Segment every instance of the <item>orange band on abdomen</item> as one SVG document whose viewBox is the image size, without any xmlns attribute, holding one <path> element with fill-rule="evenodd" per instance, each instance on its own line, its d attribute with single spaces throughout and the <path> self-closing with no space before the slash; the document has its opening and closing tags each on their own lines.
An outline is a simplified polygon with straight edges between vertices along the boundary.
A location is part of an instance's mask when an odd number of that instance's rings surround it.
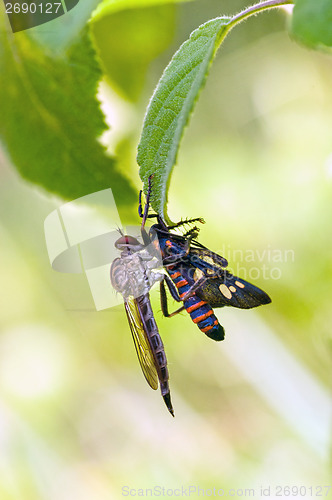
<svg viewBox="0 0 332 500">
<path fill-rule="evenodd" d="M 188 282 L 184 279 L 180 280 L 179 282 L 175 283 L 176 287 L 179 288 L 184 287 L 182 286 L 188 285 Z"/>
<path fill-rule="evenodd" d="M 206 313 L 198 317 L 193 319 L 194 324 L 195 323 L 200 323 L 198 322 L 202 321 L 212 315 L 213 315 L 213 311 L 211 310 Z"/>
<path fill-rule="evenodd" d="M 189 313 L 193 311 L 206 304 L 206 302 L 205 301 L 201 301 L 191 306 L 186 309 L 188 313 Z"/>
<path fill-rule="evenodd" d="M 173 280 L 174 279 L 182 275 L 181 274 L 180 272 L 176 272 L 172 274 L 170 274 L 170 276 Z"/>
</svg>

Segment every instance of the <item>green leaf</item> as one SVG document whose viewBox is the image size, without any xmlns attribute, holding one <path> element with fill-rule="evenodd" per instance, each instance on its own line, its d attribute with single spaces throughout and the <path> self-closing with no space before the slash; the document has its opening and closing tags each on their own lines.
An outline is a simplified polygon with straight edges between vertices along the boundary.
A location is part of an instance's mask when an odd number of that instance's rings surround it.
<svg viewBox="0 0 332 500">
<path fill-rule="evenodd" d="M 45 47 L 49 48 L 52 52 L 52 54 L 60 54 L 75 41 L 79 37 L 82 30 L 88 21 L 92 12 L 97 6 L 100 0 L 80 0 L 74 7 L 63 15 L 47 23 L 35 27 L 28 32 L 29 36 Z M 66 4 L 67 8 L 70 8 L 70 2 L 67 0 Z"/>
<path fill-rule="evenodd" d="M 162 76 L 154 93 L 148 108 L 138 149 L 137 161 L 140 166 L 140 175 L 146 192 L 149 175 L 154 174 L 151 205 L 155 211 L 167 219 L 166 208 L 167 199 L 166 194 L 170 175 L 176 160 L 177 153 L 182 135 L 200 91 L 206 79 L 210 66 L 218 48 L 228 32 L 228 24 L 231 18 L 216 18 L 199 27 L 191 35 L 174 56 Z"/>
<path fill-rule="evenodd" d="M 296 0 L 292 18 L 291 31 L 295 38 L 300 42 L 312 48 L 323 49 L 332 48 L 332 4 L 331 0 Z"/>
<path fill-rule="evenodd" d="M 162 52 L 168 48 L 174 37 L 176 13 L 175 4 L 185 0 L 103 0 L 91 17 L 90 24 L 95 46 L 101 61 L 105 73 L 113 86 L 125 97 L 135 102 L 139 97 L 145 84 L 147 70 L 151 62 L 155 60 Z"/>
<path fill-rule="evenodd" d="M 30 40 L 24 32 L 13 34 L 2 27 L 0 31 L 0 130 L 1 138 L 11 157 L 12 161 L 23 177 L 64 198 L 73 199 L 95 191 L 111 187 L 119 204 L 125 205 L 136 200 L 136 194 L 126 178 L 117 171 L 114 159 L 106 156 L 104 147 L 97 141 L 97 137 L 107 128 L 96 97 L 96 89 L 101 75 L 87 32 L 70 49 L 64 59 L 48 57 L 37 44 Z"/>
<path fill-rule="evenodd" d="M 165 4 L 173 4 L 192 0 L 103 0 L 98 6 L 91 16 L 91 20 L 94 22 L 99 20 L 110 14 L 123 10 L 128 9 L 132 9 L 149 7 L 158 6 Z"/>
</svg>

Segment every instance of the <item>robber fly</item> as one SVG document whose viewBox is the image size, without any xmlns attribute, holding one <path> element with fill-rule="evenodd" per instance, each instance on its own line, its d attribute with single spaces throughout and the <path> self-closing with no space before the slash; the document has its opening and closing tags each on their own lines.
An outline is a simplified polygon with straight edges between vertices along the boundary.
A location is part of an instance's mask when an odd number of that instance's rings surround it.
<svg viewBox="0 0 332 500">
<path fill-rule="evenodd" d="M 155 256 L 151 254 L 145 246 L 139 243 L 137 239 L 131 236 L 121 234 L 120 238 L 115 242 L 115 247 L 121 251 L 121 256 L 113 261 L 110 272 L 111 282 L 116 291 L 120 292 L 123 296 L 125 308 L 140 365 L 147 382 L 155 391 L 158 387 L 158 380 L 164 401 L 170 413 L 174 416 L 168 380 L 169 376 L 167 366 L 167 361 L 164 348 L 153 313 L 150 301 L 149 291 L 153 285 L 164 276 L 156 271 L 157 264 Z"/>
</svg>

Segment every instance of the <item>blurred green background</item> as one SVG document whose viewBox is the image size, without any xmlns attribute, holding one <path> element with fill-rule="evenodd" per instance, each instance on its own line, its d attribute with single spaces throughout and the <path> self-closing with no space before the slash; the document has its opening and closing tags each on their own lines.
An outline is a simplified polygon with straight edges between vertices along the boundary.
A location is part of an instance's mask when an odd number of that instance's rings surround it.
<svg viewBox="0 0 332 500">
<path fill-rule="evenodd" d="M 44 218 L 64 201 L 22 180 L 13 168 L 4 147 L 0 157 L 1 191 L 0 259 L 1 295 L 0 380 L 0 499 L 103 500 L 122 498 L 123 487 L 180 489 L 190 485 L 204 489 L 224 489 L 224 496 L 261 497 L 259 488 L 271 486 L 271 498 L 277 498 L 275 486 L 315 486 L 329 484 L 331 421 L 331 286 L 332 78 L 331 56 L 306 50 L 290 40 L 286 30 L 287 12 L 275 11 L 252 18 L 232 32 L 220 50 L 183 141 L 170 186 L 169 213 L 172 219 L 203 216 L 206 222 L 201 231 L 200 242 L 229 259 L 231 269 L 268 291 L 273 304 L 252 311 L 220 310 L 217 314 L 226 331 L 226 340 L 218 345 L 203 335 L 184 313 L 168 320 L 161 316 L 158 291 L 152 292 L 152 303 L 169 362 L 171 392 L 176 418 L 170 418 L 159 393 L 151 391 L 141 374 L 123 307 L 96 312 L 85 276 L 55 273 L 49 263 L 43 232 Z M 141 187 L 135 156 L 146 105 L 161 73 L 175 50 L 194 28 L 210 18 L 239 11 L 247 1 L 204 0 L 133 13 L 119 13 L 93 25 L 94 35 L 107 74 L 98 90 L 110 131 L 101 138 L 112 154 L 117 153 L 122 170 L 138 192 Z M 130 52 L 121 39 L 121 29 L 114 35 L 114 26 L 127 26 L 132 21 L 137 45 L 142 42 L 142 60 L 124 65 L 121 54 L 130 59 Z M 124 222 L 138 223 L 135 204 L 120 212 Z M 39 32 L 40 42 L 49 48 L 50 27 Z M 159 34 L 153 19 L 160 23 L 160 48 L 148 40 Z M 135 15 L 150 20 L 138 23 Z M 316 496 L 307 489 L 304 498 Z M 243 492 L 252 487 L 256 495 Z M 226 495 L 231 488 L 241 491 Z"/>
</svg>

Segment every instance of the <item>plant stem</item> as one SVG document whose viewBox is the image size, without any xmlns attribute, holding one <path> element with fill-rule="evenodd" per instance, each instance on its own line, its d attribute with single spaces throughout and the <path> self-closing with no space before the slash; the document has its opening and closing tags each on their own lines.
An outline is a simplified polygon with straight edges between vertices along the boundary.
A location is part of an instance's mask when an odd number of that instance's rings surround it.
<svg viewBox="0 0 332 500">
<path fill-rule="evenodd" d="M 280 7 L 284 5 L 294 4 L 294 0 L 267 0 L 251 6 L 245 9 L 230 19 L 228 26 L 229 29 L 233 28 L 236 24 L 253 15 L 255 15 L 265 10 Z"/>
</svg>

